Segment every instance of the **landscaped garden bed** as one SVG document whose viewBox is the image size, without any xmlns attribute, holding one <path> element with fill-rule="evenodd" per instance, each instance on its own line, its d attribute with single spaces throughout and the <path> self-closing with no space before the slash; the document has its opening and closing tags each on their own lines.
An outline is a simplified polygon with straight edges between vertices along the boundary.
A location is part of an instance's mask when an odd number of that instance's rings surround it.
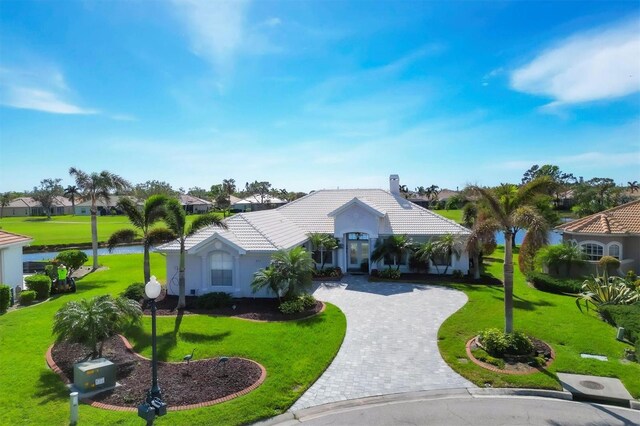
<svg viewBox="0 0 640 426">
<path fill-rule="evenodd" d="M 530 354 L 522 355 L 506 355 L 502 357 L 492 357 L 479 342 L 477 336 L 467 341 L 467 355 L 475 364 L 492 371 L 509 374 L 529 374 L 538 372 L 552 363 L 555 357 L 554 351 L 548 344 L 541 340 L 536 338 L 530 338 L 534 349 Z"/>
<path fill-rule="evenodd" d="M 494 276 L 484 275 L 478 280 L 475 279 L 471 276 L 455 277 L 451 275 L 415 273 L 402 273 L 400 278 L 385 278 L 371 274 L 368 281 L 377 282 L 405 282 L 421 284 L 438 283 L 460 283 L 486 285 L 502 286 L 502 281 Z"/>
<path fill-rule="evenodd" d="M 159 362 L 158 371 L 163 398 L 170 408 L 178 408 L 195 404 L 211 402 L 252 389 L 264 379 L 264 372 L 260 365 L 250 360 L 235 357 L 226 359 L 214 358 L 179 363 Z M 112 390 L 102 392 L 90 398 L 93 401 L 112 406 L 134 408 L 142 402 L 151 384 L 151 361 L 134 353 L 119 336 L 114 336 L 105 341 L 102 355 L 117 365 L 117 382 L 121 385 Z M 73 364 L 88 360 L 91 352 L 85 345 L 62 342 L 54 345 L 51 350 L 51 357 L 68 381 L 73 381 Z"/>
</svg>

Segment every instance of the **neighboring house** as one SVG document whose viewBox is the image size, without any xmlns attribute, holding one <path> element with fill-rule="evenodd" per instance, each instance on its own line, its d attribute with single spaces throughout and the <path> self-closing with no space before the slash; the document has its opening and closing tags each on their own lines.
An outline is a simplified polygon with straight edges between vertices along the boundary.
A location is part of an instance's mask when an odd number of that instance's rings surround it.
<svg viewBox="0 0 640 426">
<path fill-rule="evenodd" d="M 196 213 L 205 213 L 209 211 L 213 208 L 213 203 L 200 198 L 189 195 L 183 194 L 179 194 L 179 200 L 182 205 L 187 213 L 191 214 Z"/>
<path fill-rule="evenodd" d="M 128 198 L 136 202 L 137 206 L 142 207 L 144 203 L 138 201 L 131 197 L 114 195 L 110 195 L 109 202 L 99 198 L 96 202 L 97 214 L 100 216 L 115 214 L 124 214 L 117 206 L 118 202 L 123 198 Z M 75 215 L 86 216 L 91 214 L 91 199 L 80 203 L 76 203 L 75 208 Z"/>
<path fill-rule="evenodd" d="M 445 202 L 452 196 L 460 194 L 460 192 L 447 189 L 442 189 L 438 194 L 436 199 L 432 198 L 431 199 L 424 195 L 412 191 L 408 194 L 407 199 L 417 205 L 427 208 L 435 201 L 441 201 Z"/>
<path fill-rule="evenodd" d="M 449 233 L 465 238 L 470 234 L 469 230 L 437 214 L 409 202 L 400 195 L 398 175 L 392 175 L 390 179 L 390 191 L 378 189 L 320 190 L 275 209 L 246 213 L 240 213 L 225 219 L 228 229 L 224 230 L 214 226 L 203 229 L 186 240 L 186 269 L 185 273 L 187 294 L 196 295 L 216 291 L 228 292 L 237 297 L 253 297 L 250 285 L 256 271 L 269 265 L 271 256 L 277 250 L 303 246 L 310 250 L 308 234 L 312 232 L 329 233 L 339 240 L 339 249 L 325 254 L 326 266 L 340 266 L 343 271 L 369 272 L 373 269 L 384 269 L 393 262 L 388 258 L 376 264 L 370 264 L 369 259 L 377 241 L 392 235 L 406 235 L 417 242 L 423 241 Z M 168 290 L 170 294 L 178 294 L 179 243 L 174 241 L 156 249 L 167 254 L 167 266 Z M 466 252 L 459 259 L 454 256 L 444 261 L 450 262 L 449 273 L 457 269 L 467 274 L 469 267 L 469 259 Z M 409 271 L 407 255 L 399 261 L 401 271 Z M 258 297 L 274 297 L 264 290 L 254 295 Z"/>
<path fill-rule="evenodd" d="M 629 270 L 640 271 L 640 199 L 611 209 L 575 220 L 556 227 L 563 234 L 563 241 L 579 245 L 588 258 L 588 262 L 592 265 L 589 272 L 595 272 L 595 266 L 601 257 L 607 255 L 615 257 L 621 261 L 620 272 L 625 273 Z"/>
<path fill-rule="evenodd" d="M 13 290 L 17 287 L 22 287 L 23 281 L 23 271 L 22 248 L 32 242 L 32 238 L 4 231 L 0 231 L 0 284 L 4 284 L 10 286 Z"/>
<path fill-rule="evenodd" d="M 241 199 L 237 199 L 237 196 L 231 203 L 231 209 L 241 212 L 257 211 L 276 208 L 284 205 L 288 202 L 267 194 L 263 197 L 257 194 Z"/>
<path fill-rule="evenodd" d="M 41 204 L 37 201 L 30 197 L 21 197 L 13 199 L 4 209 L 3 214 L 6 217 L 35 216 L 45 216 L 46 214 Z M 62 196 L 55 196 L 53 202 L 53 204 L 50 210 L 50 215 L 60 215 L 73 214 L 72 204 L 68 199 Z"/>
</svg>

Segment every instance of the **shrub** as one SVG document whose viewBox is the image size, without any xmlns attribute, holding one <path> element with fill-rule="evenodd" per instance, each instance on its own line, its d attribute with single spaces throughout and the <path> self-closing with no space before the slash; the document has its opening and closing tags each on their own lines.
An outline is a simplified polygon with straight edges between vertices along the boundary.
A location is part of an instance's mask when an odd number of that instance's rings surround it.
<svg viewBox="0 0 640 426">
<path fill-rule="evenodd" d="M 19 303 L 24 306 L 30 305 L 36 298 L 36 292 L 31 290 L 25 290 L 20 293 L 19 299 Z"/>
<path fill-rule="evenodd" d="M 566 268 L 566 272 L 571 275 L 573 266 L 578 266 L 583 265 L 586 261 L 586 256 L 582 251 L 580 247 L 566 243 L 562 244 L 546 246 L 541 248 L 537 253 L 534 261 L 537 266 L 547 265 L 549 271 L 559 275 L 563 266 Z"/>
<path fill-rule="evenodd" d="M 390 267 L 386 269 L 378 273 L 381 278 L 388 279 L 399 279 L 401 276 L 401 272 L 398 270 Z"/>
<path fill-rule="evenodd" d="M 577 307 L 582 310 L 581 302 L 583 301 L 588 311 L 590 303 L 597 309 L 604 305 L 630 305 L 640 301 L 640 292 L 629 288 L 625 280 L 620 277 L 610 277 L 605 273 L 603 276 L 590 278 L 583 283 L 582 292 L 576 300 Z"/>
<path fill-rule="evenodd" d="M 378 277 L 379 275 L 379 270 L 377 269 L 372 269 L 370 273 L 370 276 L 373 277 Z"/>
<path fill-rule="evenodd" d="M 49 297 L 51 289 L 51 284 L 52 282 L 48 275 L 42 274 L 34 274 L 36 275 L 29 276 L 25 278 L 25 282 L 30 290 L 35 291 L 37 299 L 43 300 Z"/>
<path fill-rule="evenodd" d="M 6 285 L 1 285 L 0 283 L 0 313 L 5 313 L 9 307 L 11 302 L 11 287 L 10 287 Z"/>
<path fill-rule="evenodd" d="M 555 278 L 543 273 L 537 272 L 532 272 L 527 275 L 528 281 L 532 283 L 536 289 L 547 292 L 559 294 L 567 293 L 576 294 L 580 292 L 582 288 L 583 281 L 572 279 L 567 279 Z"/>
<path fill-rule="evenodd" d="M 301 296 L 300 297 L 300 301 L 301 300 L 305 309 L 309 309 L 313 308 L 316 304 L 317 301 L 316 301 L 315 297 L 310 294 L 305 294 Z"/>
<path fill-rule="evenodd" d="M 211 292 L 198 297 L 196 302 L 198 307 L 202 309 L 213 309 L 231 306 L 232 298 L 230 294 L 223 292 Z"/>
<path fill-rule="evenodd" d="M 327 268 L 320 269 L 316 269 L 312 270 L 312 274 L 314 278 L 321 277 L 328 277 L 337 278 L 342 276 L 342 272 L 340 267 L 325 267 Z"/>
<path fill-rule="evenodd" d="M 629 270 L 628 272 L 627 270 L 626 277 L 627 281 L 634 283 L 638 278 L 637 274 L 633 270 Z"/>
<path fill-rule="evenodd" d="M 481 349 L 476 349 L 472 351 L 473 356 L 478 360 L 497 367 L 500 369 L 504 369 L 505 363 L 503 359 L 493 357 L 485 351 Z"/>
<path fill-rule="evenodd" d="M 283 302 L 279 306 L 279 310 L 284 314 L 293 314 L 301 312 L 305 310 L 304 301 L 300 298 L 297 298 Z"/>
<path fill-rule="evenodd" d="M 632 342 L 636 342 L 640 341 L 640 305 L 636 304 L 634 305 L 604 305 L 599 308 L 599 313 L 603 320 L 617 327 L 623 327 L 625 330 L 625 338 Z"/>
<path fill-rule="evenodd" d="M 52 280 L 54 280 L 58 278 L 57 265 L 55 264 L 49 264 L 45 266 L 45 274 Z"/>
<path fill-rule="evenodd" d="M 65 265 L 68 269 L 69 275 L 80 268 L 83 264 L 87 262 L 88 256 L 83 252 L 79 250 L 66 250 L 59 253 L 56 257 L 56 261 Z"/>
<path fill-rule="evenodd" d="M 480 334 L 480 342 L 488 353 L 495 357 L 501 357 L 506 354 L 513 355 L 523 355 L 530 354 L 533 350 L 533 345 L 530 339 L 522 332 L 514 331 L 513 333 L 507 334 L 495 328 L 482 331 Z"/>
<path fill-rule="evenodd" d="M 599 259 L 598 265 L 605 271 L 610 274 L 617 270 L 620 266 L 620 261 L 614 257 L 610 256 L 604 256 Z"/>
<path fill-rule="evenodd" d="M 463 278 L 464 276 L 463 272 L 461 270 L 457 269 L 456 269 L 452 271 L 452 277 L 455 278 Z"/>
<path fill-rule="evenodd" d="M 121 293 L 121 296 L 132 300 L 139 301 L 145 298 L 145 283 L 133 283 L 126 288 L 124 292 Z"/>
</svg>

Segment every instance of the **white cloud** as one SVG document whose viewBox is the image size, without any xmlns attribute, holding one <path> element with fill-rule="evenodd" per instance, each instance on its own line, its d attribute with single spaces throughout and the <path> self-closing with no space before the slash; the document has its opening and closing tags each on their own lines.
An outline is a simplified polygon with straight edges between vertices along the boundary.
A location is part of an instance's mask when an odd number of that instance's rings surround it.
<svg viewBox="0 0 640 426">
<path fill-rule="evenodd" d="M 640 91 L 640 26 L 637 20 L 621 22 L 611 26 L 598 28 L 590 31 L 578 33 L 562 40 L 540 53 L 529 63 L 513 71 L 510 76 L 511 87 L 518 91 L 551 98 L 552 102 L 546 106 L 546 110 L 557 108 L 561 106 L 622 97 Z"/>
<path fill-rule="evenodd" d="M 50 66 L 23 68 L 0 68 L 0 104 L 13 108 L 33 110 L 56 114 L 79 115 L 95 114 L 99 111 L 79 106 L 70 100 L 71 92 L 68 88 L 61 72 Z"/>
</svg>

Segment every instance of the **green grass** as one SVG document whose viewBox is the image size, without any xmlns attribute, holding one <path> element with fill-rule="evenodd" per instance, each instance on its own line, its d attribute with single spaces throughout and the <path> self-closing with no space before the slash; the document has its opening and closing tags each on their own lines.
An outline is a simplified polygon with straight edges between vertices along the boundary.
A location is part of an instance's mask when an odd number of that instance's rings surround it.
<svg viewBox="0 0 640 426">
<path fill-rule="evenodd" d="M 457 223 L 462 223 L 462 217 L 463 213 L 462 209 L 457 209 L 447 210 L 443 209 L 441 210 L 432 210 L 433 212 L 438 214 L 446 218 L 454 221 Z"/>
<path fill-rule="evenodd" d="M 34 238 L 32 245 L 48 245 L 82 243 L 91 243 L 91 231 L 90 216 L 76 216 L 66 215 L 64 216 L 52 216 L 49 221 L 44 217 L 7 217 L 0 219 L 0 229 L 28 236 Z M 117 216 L 98 216 L 98 242 L 106 242 L 112 233 L 118 230 L 127 228 L 135 229 L 130 223 L 125 215 Z M 187 222 L 191 223 L 198 215 L 187 215 Z"/>
<path fill-rule="evenodd" d="M 213 357 L 222 355 L 247 357 L 261 363 L 267 369 L 267 378 L 259 388 L 248 394 L 225 403 L 195 410 L 172 412 L 159 420 L 158 424 L 196 425 L 215 424 L 229 425 L 245 423 L 282 413 L 316 380 L 335 356 L 344 337 L 347 322 L 341 311 L 333 305 L 328 305 L 324 313 L 307 320 L 275 323 L 258 323 L 228 318 L 193 315 L 184 316 L 178 323 L 174 317 L 158 317 L 159 356 L 162 360 L 181 361 L 183 356 L 196 347 L 196 358 Z M 62 295 L 51 301 L 0 316 L 0 406 L 3 410 L 1 424 L 37 424 L 60 425 L 68 424 L 68 391 L 57 376 L 45 366 L 44 354 L 53 340 L 51 336 L 51 320 L 58 308 L 66 301 L 108 293 L 117 295 L 141 275 L 142 255 L 114 255 L 100 258 L 109 270 L 93 273 L 78 283 L 78 293 Z M 80 405 L 80 423 L 98 425 L 127 424 L 138 425 L 142 422 L 135 414 L 103 410 Z M 150 356 L 150 319 L 145 317 L 142 328 L 133 328 L 126 334 L 136 349 L 146 356 Z M 165 278 L 165 262 L 163 256 L 152 254 L 152 271 L 162 282 Z"/>
<path fill-rule="evenodd" d="M 453 369 L 480 387 L 489 384 L 494 387 L 517 387 L 562 389 L 555 373 L 560 372 L 595 375 L 619 378 L 635 398 L 640 397 L 640 364 L 622 361 L 624 349 L 631 346 L 615 340 L 615 329 L 597 317 L 593 311 L 581 313 L 576 306 L 574 297 L 547 293 L 529 287 L 517 267 L 517 257 L 514 256 L 515 271 L 514 282 L 514 328 L 550 343 L 556 354 L 556 359 L 546 371 L 529 375 L 517 375 L 497 374 L 466 361 L 465 345 L 468 340 L 482 330 L 491 327 L 502 329 L 504 325 L 503 292 L 502 287 L 455 284 L 451 286 L 466 293 L 469 299 L 468 303 L 444 322 L 439 331 L 439 348 L 444 359 Z M 489 262 L 488 271 L 495 276 L 502 277 L 502 262 Z M 606 362 L 580 358 L 581 353 L 604 355 L 610 359 Z M 501 256 L 503 252 L 500 248 L 493 256 Z"/>
</svg>

